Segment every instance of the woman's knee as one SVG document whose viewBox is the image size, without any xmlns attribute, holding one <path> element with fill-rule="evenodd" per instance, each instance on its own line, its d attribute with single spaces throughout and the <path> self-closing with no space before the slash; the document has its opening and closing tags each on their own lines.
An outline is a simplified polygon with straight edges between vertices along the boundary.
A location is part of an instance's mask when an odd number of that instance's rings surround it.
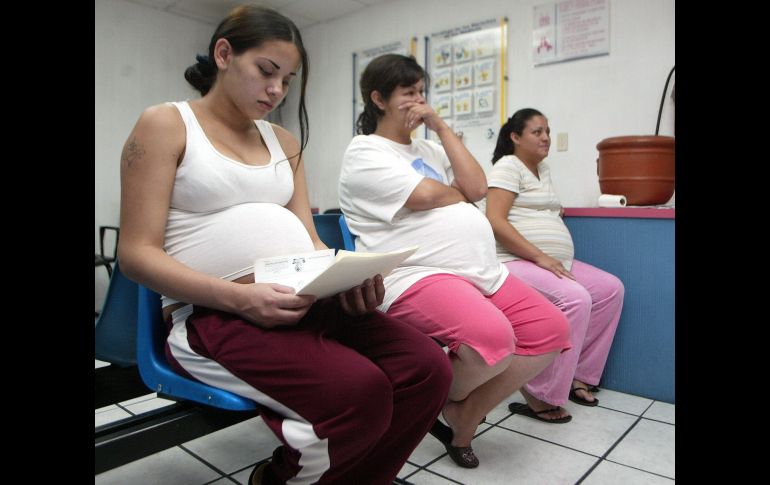
<svg viewBox="0 0 770 485">
<path fill-rule="evenodd" d="M 547 332 L 551 334 L 554 340 L 566 342 L 570 340 L 570 325 L 566 317 L 565 313 L 555 306 L 551 306 L 543 317 L 545 328 L 547 328 Z"/>
<path fill-rule="evenodd" d="M 607 283 L 611 290 L 612 296 L 617 299 L 624 299 L 625 288 L 623 283 L 617 276 L 609 274 L 609 277 Z"/>
<path fill-rule="evenodd" d="M 474 325 L 468 327 L 465 331 L 474 333 L 471 335 L 466 333 L 466 338 L 460 338 L 460 341 L 469 346 L 470 350 L 479 355 L 478 359 L 484 359 L 481 355 L 487 356 L 494 355 L 513 354 L 515 350 L 515 343 L 517 339 L 514 329 L 507 317 L 501 313 L 500 315 L 489 315 L 482 321 L 478 322 Z"/>
<path fill-rule="evenodd" d="M 391 382 L 381 370 L 377 369 L 376 371 L 356 373 L 357 378 L 350 379 L 350 375 L 342 377 L 339 381 L 331 385 L 328 394 L 332 399 L 319 399 L 319 405 L 327 407 L 327 414 L 334 419 L 341 419 L 348 423 L 348 427 L 364 426 L 371 435 L 378 436 L 385 432 L 390 422 L 393 410 L 393 387 Z"/>
<path fill-rule="evenodd" d="M 412 361 L 411 369 L 412 375 L 410 380 L 414 383 L 425 387 L 427 392 L 429 388 L 437 391 L 446 392 L 453 378 L 451 364 L 446 354 L 440 345 L 430 342 Z"/>
<path fill-rule="evenodd" d="M 508 354 L 491 364 L 475 349 L 469 345 L 462 344 L 457 347 L 455 354 L 457 358 L 454 364 L 455 366 L 459 365 L 463 367 L 466 371 L 483 375 L 488 375 L 493 376 L 507 368 L 513 358 L 513 353 Z"/>
<path fill-rule="evenodd" d="M 558 309 L 563 312 L 578 312 L 585 313 L 586 317 L 590 312 L 592 304 L 592 297 L 588 290 L 572 280 L 571 284 L 564 288 L 559 296 L 553 302 Z"/>
<path fill-rule="evenodd" d="M 449 399 L 453 401 L 459 401 L 463 400 L 475 389 L 504 371 L 510 364 L 513 358 L 513 354 L 509 354 L 498 360 L 492 364 L 488 363 L 477 351 L 468 345 L 462 344 L 457 349 L 454 354 L 453 362 L 454 378 L 449 394 Z"/>
</svg>

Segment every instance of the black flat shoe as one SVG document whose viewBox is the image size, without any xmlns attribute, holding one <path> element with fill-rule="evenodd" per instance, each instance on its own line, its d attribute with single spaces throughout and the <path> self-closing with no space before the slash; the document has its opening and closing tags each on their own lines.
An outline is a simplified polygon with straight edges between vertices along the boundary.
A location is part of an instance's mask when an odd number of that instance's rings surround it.
<svg viewBox="0 0 770 485">
<path fill-rule="evenodd" d="M 479 461 L 471 447 L 456 447 L 449 444 L 444 444 L 445 447 L 450 457 L 457 465 L 466 468 L 475 468 L 479 466 Z"/>
<path fill-rule="evenodd" d="M 261 484 L 265 468 L 269 465 L 270 461 L 268 460 L 264 460 L 266 461 L 258 462 L 249 476 L 247 484 L 250 485 L 256 484 L 257 485 Z"/>
<path fill-rule="evenodd" d="M 479 461 L 475 454 L 471 446 L 463 447 L 456 447 L 450 444 L 453 437 L 453 433 L 450 427 L 446 426 L 437 419 L 430 431 L 430 434 L 440 441 L 445 447 L 450 457 L 458 466 L 466 468 L 475 468 L 479 466 Z"/>
</svg>

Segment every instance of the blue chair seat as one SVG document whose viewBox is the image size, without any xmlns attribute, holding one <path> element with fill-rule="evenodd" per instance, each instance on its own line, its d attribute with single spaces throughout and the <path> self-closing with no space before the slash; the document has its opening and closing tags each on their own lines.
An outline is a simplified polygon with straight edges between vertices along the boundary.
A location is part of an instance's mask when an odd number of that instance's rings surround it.
<svg viewBox="0 0 770 485">
<path fill-rule="evenodd" d="M 244 411 L 257 409 L 254 401 L 224 390 L 188 378 L 176 373 L 167 362 L 165 355 L 166 330 L 162 317 L 160 294 L 140 285 L 139 289 L 137 339 L 137 347 L 138 365 L 141 377 L 146 385 L 163 397 L 175 400 L 187 400 L 227 410 Z"/>
</svg>

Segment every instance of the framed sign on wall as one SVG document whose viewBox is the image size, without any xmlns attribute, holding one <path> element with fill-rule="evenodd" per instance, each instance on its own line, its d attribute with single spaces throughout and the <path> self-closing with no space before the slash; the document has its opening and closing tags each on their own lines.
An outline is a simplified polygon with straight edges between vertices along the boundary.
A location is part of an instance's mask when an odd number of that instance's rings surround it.
<svg viewBox="0 0 770 485">
<path fill-rule="evenodd" d="M 426 67 L 430 77 L 430 84 L 427 88 L 428 101 L 434 109 L 462 139 L 464 144 L 487 172 L 491 167 L 491 159 L 496 141 L 497 132 L 505 119 L 505 104 L 507 28 L 507 19 L 492 19 L 438 32 L 425 37 Z M 426 129 L 425 136 L 439 143 L 438 136 Z"/>
</svg>

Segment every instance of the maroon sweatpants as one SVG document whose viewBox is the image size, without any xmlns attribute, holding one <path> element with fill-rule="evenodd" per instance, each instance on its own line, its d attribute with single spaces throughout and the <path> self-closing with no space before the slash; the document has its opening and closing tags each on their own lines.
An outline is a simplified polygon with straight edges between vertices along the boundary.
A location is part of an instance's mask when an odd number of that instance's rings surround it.
<svg viewBox="0 0 770 485">
<path fill-rule="evenodd" d="M 172 328 L 167 345 L 167 356 L 177 371 L 257 401 L 264 421 L 282 442 L 265 474 L 265 483 L 390 484 L 411 453 L 428 431 L 445 403 L 452 377 L 449 360 L 436 343 L 411 326 L 379 312 L 357 317 L 346 315 L 336 300 L 329 298 L 316 303 L 297 325 L 267 330 L 251 324 L 230 313 L 196 307 L 187 319 Z"/>
</svg>

